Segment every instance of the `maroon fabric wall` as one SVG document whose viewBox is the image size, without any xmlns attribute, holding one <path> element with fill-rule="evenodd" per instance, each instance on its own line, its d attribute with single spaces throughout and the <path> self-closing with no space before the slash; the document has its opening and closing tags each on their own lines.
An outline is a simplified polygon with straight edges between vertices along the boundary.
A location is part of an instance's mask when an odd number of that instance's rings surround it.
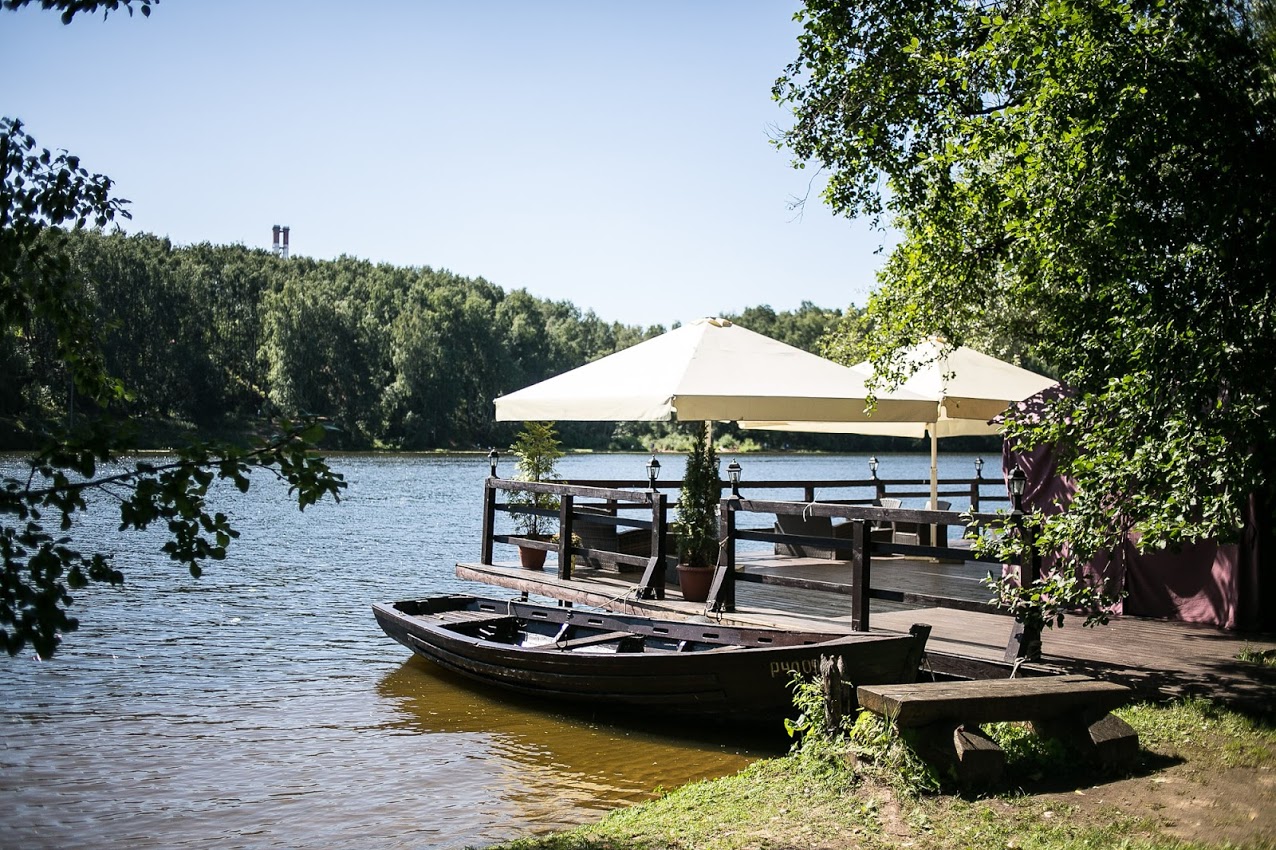
<svg viewBox="0 0 1276 850">
<path fill-rule="evenodd" d="M 1127 539 L 1112 558 L 1099 557 L 1086 566 L 1086 573 L 1127 591 L 1124 600 L 1115 606 L 1114 613 L 1178 620 L 1240 630 L 1272 628 L 1275 615 L 1270 598 L 1276 590 L 1276 581 L 1261 582 L 1260 563 L 1264 542 L 1257 519 L 1259 505 L 1251 498 L 1241 543 L 1221 545 L 1211 540 L 1187 545 L 1176 551 L 1137 552 L 1136 540 Z M 1067 506 L 1076 490 L 1073 482 L 1057 474 L 1055 454 L 1049 447 L 1027 452 L 1014 452 L 1007 445 L 1003 450 L 1003 470 L 1007 476 L 1017 462 L 1027 477 L 1023 507 L 1055 514 Z"/>
</svg>

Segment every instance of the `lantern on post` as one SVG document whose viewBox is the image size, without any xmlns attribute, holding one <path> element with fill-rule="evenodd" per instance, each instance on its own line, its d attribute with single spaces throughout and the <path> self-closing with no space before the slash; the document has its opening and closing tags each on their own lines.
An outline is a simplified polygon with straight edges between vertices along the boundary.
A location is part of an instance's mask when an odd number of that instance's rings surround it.
<svg viewBox="0 0 1276 850">
<path fill-rule="evenodd" d="M 727 468 L 728 477 L 730 482 L 733 498 L 739 498 L 739 487 L 741 476 L 742 468 L 734 458 Z"/>
<path fill-rule="evenodd" d="M 982 469 L 984 465 L 984 459 L 981 457 L 977 457 L 974 462 L 975 468 L 975 477 L 970 483 L 970 511 L 977 512 L 980 506 L 982 478 Z"/>
<path fill-rule="evenodd" d="M 885 496 L 886 492 L 886 485 L 878 477 L 878 472 L 879 462 L 877 456 L 870 456 L 868 463 L 873 484 L 874 482 L 875 495 L 878 500 L 878 505 L 880 501 Z"/>
<path fill-rule="evenodd" d="M 497 462 L 500 454 L 493 448 L 489 451 L 488 456 L 490 471 L 490 477 L 494 478 L 497 477 Z"/>
<path fill-rule="evenodd" d="M 660 473 L 661 465 L 654 454 L 646 465 L 647 475 L 650 489 L 656 490 L 656 482 Z"/>
<path fill-rule="evenodd" d="M 1022 499 L 1026 485 L 1026 476 L 1023 470 L 1016 464 L 1009 477 L 1008 483 L 1012 504 L 1012 510 L 1016 513 L 1022 513 Z"/>
</svg>

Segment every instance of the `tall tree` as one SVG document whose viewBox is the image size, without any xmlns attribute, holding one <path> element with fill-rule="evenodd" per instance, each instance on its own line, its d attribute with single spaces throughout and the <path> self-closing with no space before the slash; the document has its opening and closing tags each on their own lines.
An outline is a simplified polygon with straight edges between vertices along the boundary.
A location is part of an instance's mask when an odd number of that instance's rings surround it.
<svg viewBox="0 0 1276 850">
<path fill-rule="evenodd" d="M 821 340 L 843 320 L 842 310 L 821 308 L 809 301 L 803 301 L 797 310 L 777 312 L 768 305 L 747 308 L 738 315 L 728 314 L 722 316 L 752 330 L 801 349 L 815 353 L 820 346 Z"/>
<path fill-rule="evenodd" d="M 388 331 L 382 323 L 372 320 L 369 310 L 372 301 L 368 286 L 370 265 L 344 257 L 333 263 L 298 266 L 298 273 L 289 275 L 281 289 L 268 295 L 262 307 L 263 344 L 259 355 L 266 364 L 270 401 L 288 416 L 311 414 L 328 418 L 340 426 L 343 441 L 363 446 L 378 427 L 377 397 L 385 380 Z"/>
<path fill-rule="evenodd" d="M 391 333 L 396 381 L 390 393 L 396 407 L 394 419 L 401 424 L 401 440 L 411 447 L 448 445 L 453 440 L 471 442 L 484 423 L 489 421 L 499 373 L 501 338 L 492 329 L 500 291 L 483 281 L 421 279 L 411 288 L 402 311 L 395 318 Z"/>
<path fill-rule="evenodd" d="M 892 221 L 903 234 L 868 305 L 869 351 L 884 365 L 892 351 L 935 333 L 956 345 L 983 334 L 1018 339 L 1026 355 L 1055 367 L 1071 391 L 1035 421 L 1011 421 L 1008 435 L 1026 446 L 1049 441 L 1060 449 L 1061 469 L 1082 488 L 1070 510 L 1044 524 L 1040 542 L 1085 558 L 1136 531 L 1145 547 L 1236 534 L 1248 509 L 1270 528 L 1276 471 L 1272 342 L 1276 337 L 1276 107 L 1269 1 L 1226 0 L 807 0 L 796 59 L 774 86 L 775 97 L 792 108 L 796 122 L 780 141 L 801 164 L 813 163 L 829 173 L 824 199 L 839 213 Z"/>
</svg>

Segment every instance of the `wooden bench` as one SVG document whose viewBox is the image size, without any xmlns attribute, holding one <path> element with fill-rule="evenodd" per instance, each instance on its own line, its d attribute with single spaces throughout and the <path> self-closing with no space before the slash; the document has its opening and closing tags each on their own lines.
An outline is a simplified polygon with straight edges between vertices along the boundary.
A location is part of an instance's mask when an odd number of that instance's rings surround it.
<svg viewBox="0 0 1276 850">
<path fill-rule="evenodd" d="M 927 759 L 952 765 L 962 783 L 973 784 L 997 781 L 1004 767 L 1005 753 L 977 727 L 985 722 L 1028 721 L 1038 736 L 1064 739 L 1104 767 L 1126 765 L 1138 754 L 1138 736 L 1129 725 L 1109 712 L 1129 701 L 1133 692 L 1125 686 L 1077 675 L 1064 676 L 867 686 L 858 688 L 859 705 L 890 720 L 914 741 Z"/>
</svg>

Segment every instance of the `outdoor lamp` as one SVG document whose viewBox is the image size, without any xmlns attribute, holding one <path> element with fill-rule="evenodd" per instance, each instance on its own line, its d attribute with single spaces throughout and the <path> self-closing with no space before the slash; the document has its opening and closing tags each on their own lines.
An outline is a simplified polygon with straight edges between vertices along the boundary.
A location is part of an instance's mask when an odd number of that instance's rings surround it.
<svg viewBox="0 0 1276 850">
<path fill-rule="evenodd" d="M 654 455 L 646 465 L 647 474 L 650 488 L 653 490 L 655 489 L 655 483 L 659 476 L 661 465 Z"/>
<path fill-rule="evenodd" d="M 732 495 L 735 499 L 739 497 L 739 486 L 742 468 L 734 458 L 727 468 L 728 477 L 731 485 Z"/>
<path fill-rule="evenodd" d="M 499 457 L 499 453 L 493 447 L 488 454 L 490 469 L 490 477 L 494 478 L 497 477 L 497 462 Z"/>
<path fill-rule="evenodd" d="M 982 477 L 982 469 L 984 465 L 984 461 L 982 457 L 978 457 L 974 462 L 976 474 L 977 479 L 978 478 Z"/>
<path fill-rule="evenodd" d="M 1026 484 L 1026 476 L 1023 470 L 1016 464 L 1009 477 L 1008 482 L 1014 511 L 1022 511 L 1022 498 Z"/>
<path fill-rule="evenodd" d="M 872 478 L 876 479 L 879 462 L 875 455 L 869 458 L 868 464 Z"/>
</svg>

